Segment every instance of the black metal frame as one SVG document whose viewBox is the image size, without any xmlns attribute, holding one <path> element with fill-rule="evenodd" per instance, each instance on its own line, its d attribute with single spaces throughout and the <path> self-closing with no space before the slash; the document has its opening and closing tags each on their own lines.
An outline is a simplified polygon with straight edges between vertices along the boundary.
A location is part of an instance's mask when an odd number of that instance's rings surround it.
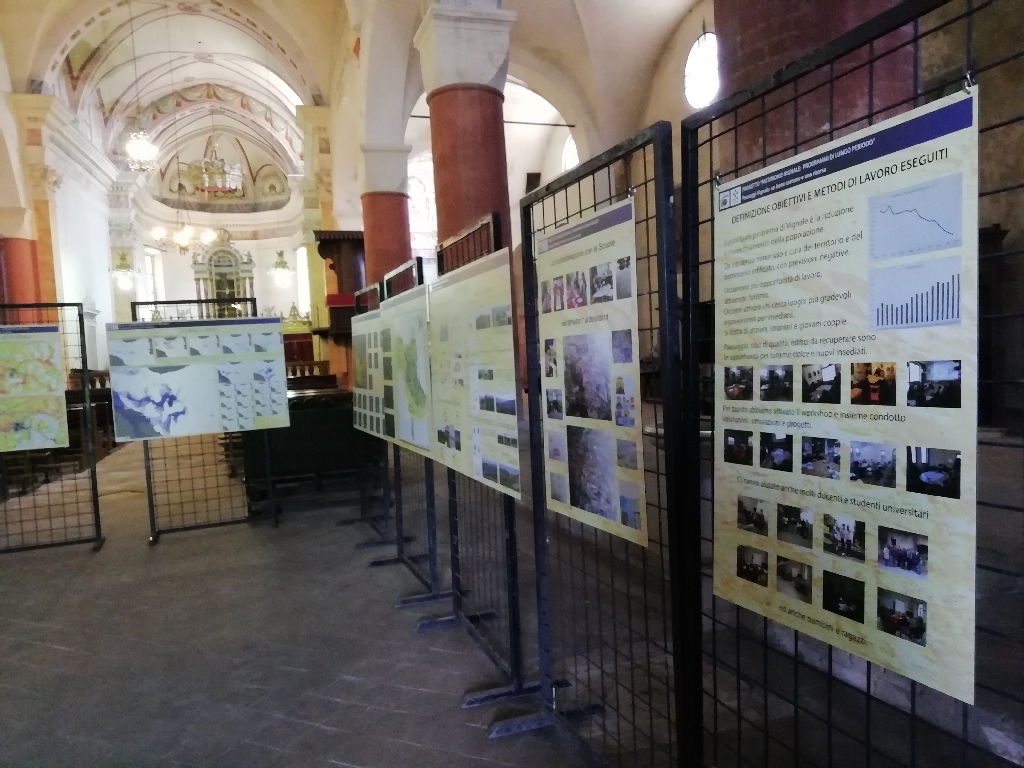
<svg viewBox="0 0 1024 768">
<path fill-rule="evenodd" d="M 993 768 L 1017 764 L 988 732 L 995 729 L 1012 743 L 1024 732 L 1024 696 L 1021 692 L 1024 622 L 1006 622 L 1006 615 L 1024 616 L 1024 545 L 996 532 L 1024 528 L 1024 492 L 1011 499 L 987 463 L 1008 469 L 1008 459 L 1019 469 L 1024 457 L 1019 420 L 997 412 L 996 401 L 1020 397 L 1022 384 L 1011 356 L 998 360 L 991 353 L 997 339 L 1020 346 L 1022 312 L 1001 310 L 995 303 L 1010 296 L 993 285 L 1019 272 L 1022 247 L 1003 248 L 1001 236 L 981 249 L 981 282 L 994 288 L 981 296 L 979 421 L 1004 435 L 979 438 L 976 704 L 971 706 L 712 596 L 713 524 L 712 388 L 714 384 L 713 241 L 716 158 L 723 166 L 722 181 L 731 180 L 961 88 L 965 80 L 980 82 L 981 198 L 1019 199 L 1024 182 L 1019 165 L 1002 167 L 999 184 L 985 183 L 1003 159 L 986 144 L 1024 125 L 1024 103 L 1005 99 L 1007 81 L 1019 82 L 1024 52 L 1019 6 L 1003 0 L 906 0 L 753 86 L 686 119 L 682 125 L 683 321 L 687 343 L 684 395 L 686 448 L 683 464 L 688 507 L 701 513 L 688 527 L 700 526 L 701 583 L 687 579 L 688 614 L 700 600 L 701 637 L 689 637 L 685 653 L 702 660 L 703 676 L 694 668 L 686 687 L 688 706 L 700 712 L 686 737 L 692 765 L 739 766 L 985 766 Z M 877 73 L 900 56 L 908 57 L 907 95 L 887 98 L 876 93 Z M 985 90 L 987 81 L 1004 84 L 1004 100 L 993 99 Z M 778 115 L 788 113 L 793 117 L 779 132 Z M 801 123 L 801 108 L 808 108 L 813 118 Z M 850 91 L 860 99 L 854 104 L 843 100 Z M 687 557 L 698 555 L 691 540 Z"/>
<path fill-rule="evenodd" d="M 518 564 L 517 505 L 515 500 L 447 467 L 445 494 L 448 502 L 450 553 L 452 578 L 452 615 L 420 621 L 418 632 L 455 626 L 463 627 L 508 681 L 508 685 L 467 695 L 463 702 L 463 708 L 482 706 L 534 694 L 539 690 L 537 682 L 528 682 L 524 659 Z M 485 216 L 437 245 L 438 274 L 443 275 L 502 249 L 501 215 L 495 212 Z M 493 737 L 515 732 L 500 724 L 490 731 Z"/>
<path fill-rule="evenodd" d="M 163 534 L 201 530 L 249 522 L 256 514 L 256 503 L 260 484 L 264 494 L 263 505 L 272 512 L 271 520 L 273 527 L 278 527 L 282 509 L 275 495 L 272 459 L 269 436 L 263 429 L 264 477 L 259 484 L 244 476 L 242 435 L 238 433 L 209 434 L 155 441 L 143 440 L 143 447 L 151 546 L 156 545 Z M 256 298 L 145 302 L 132 302 L 132 322 L 156 322 L 186 319 L 223 319 L 207 311 L 220 306 L 243 307 L 248 311 L 239 317 L 253 318 L 258 316 Z M 158 488 L 176 483 L 179 495 L 185 488 L 216 492 L 213 499 L 206 498 L 205 509 L 188 512 L 183 508 L 177 512 L 161 512 L 160 500 L 171 493 Z M 226 484 L 220 475 L 203 472 L 200 479 L 182 467 L 204 452 L 226 462 Z M 147 307 L 179 308 L 175 318 L 139 320 L 140 310 Z M 239 493 L 232 491 L 232 482 L 240 472 L 243 476 Z M 163 517 L 170 517 L 170 524 L 161 521 Z M 188 311 L 187 317 L 182 317 L 181 308 Z M 216 511 L 211 506 L 210 501 L 216 502 Z M 223 515 L 225 505 L 228 509 L 228 516 Z M 197 310 L 198 317 L 193 317 L 193 310 Z"/>
<path fill-rule="evenodd" d="M 382 446 L 384 460 L 380 463 L 384 491 L 385 529 L 374 528 L 381 539 L 360 543 L 359 547 L 395 545 L 396 556 L 372 560 L 369 567 L 403 565 L 424 586 L 425 592 L 401 598 L 396 604 L 397 608 L 411 607 L 449 599 L 452 591 L 442 589 L 440 575 L 434 485 L 434 462 L 396 444 L 391 444 L 391 457 L 388 461 L 388 443 L 370 435 L 364 435 L 370 443 Z M 416 258 L 387 273 L 378 285 L 359 291 L 356 295 L 357 313 L 369 311 L 362 306 L 361 297 L 376 291 L 378 307 L 382 300 L 395 297 L 424 284 L 424 271 L 422 258 Z M 426 552 L 407 552 L 407 545 L 417 541 L 417 536 L 406 534 L 411 522 L 426 540 Z"/>
<path fill-rule="evenodd" d="M 684 516 L 680 506 L 675 468 L 681 452 L 679 328 L 677 318 L 675 223 L 672 208 L 672 127 L 662 121 L 524 197 L 521 202 L 523 234 L 522 256 L 529 373 L 530 425 L 542 715 L 522 722 L 524 729 L 551 723 L 576 743 L 590 760 L 598 765 L 663 766 L 680 764 L 686 723 L 695 713 L 683 710 L 682 690 L 691 681 L 692 667 L 686 667 L 687 637 L 694 630 L 683 609 L 687 571 Z M 640 344 L 652 353 L 641 363 L 641 397 L 645 428 L 645 458 L 650 546 L 646 549 L 547 510 L 542 415 L 542 379 L 534 237 L 635 194 L 637 209 L 637 259 Z"/>
<path fill-rule="evenodd" d="M 81 388 L 82 406 L 82 425 L 80 434 L 85 454 L 89 484 L 87 499 L 83 499 L 76 484 L 68 488 L 65 482 L 66 476 L 58 467 L 56 480 L 49 480 L 49 471 L 43 472 L 44 484 L 38 484 L 32 465 L 33 458 L 45 456 L 53 452 L 47 449 L 31 450 L 0 454 L 0 505 L 6 505 L 15 499 L 36 498 L 40 489 L 55 483 L 60 484 L 56 493 L 45 493 L 42 497 L 45 503 L 42 508 L 48 520 L 53 520 L 53 513 L 59 509 L 63 524 L 60 529 L 50 526 L 46 532 L 62 531 L 66 536 L 50 541 L 40 541 L 37 535 L 32 543 L 24 543 L 26 535 L 38 534 L 38 524 L 44 518 L 35 515 L 30 521 L 34 530 L 21 533 L 22 541 L 15 545 L 10 544 L 11 535 L 5 522 L 0 535 L 0 554 L 35 550 L 81 544 L 92 544 L 93 551 L 97 551 L 104 545 L 100 512 L 97 469 L 95 409 L 92 400 L 91 383 L 83 305 L 79 303 L 35 303 L 31 304 L 0 304 L 0 325 L 57 325 L 61 336 L 66 379 L 66 394 L 74 392 L 71 386 L 76 374 Z M 29 481 L 24 490 L 29 492 L 8 497 L 7 490 L 11 477 L 8 464 L 12 457 L 21 457 L 31 467 L 25 476 Z M 72 505 L 79 510 L 72 515 L 78 520 L 74 525 L 67 526 L 67 507 Z M 80 534 L 89 527 L 89 535 L 71 535 L 70 530 Z M 77 358 L 80 368 L 71 366 L 72 358 Z M 65 311 L 74 312 L 74 320 L 65 316 Z M 84 504 L 89 508 L 84 512 L 80 509 Z M 87 518 L 90 524 L 83 524 L 82 519 Z M 33 505 L 30 510 L 36 511 L 40 508 Z"/>
</svg>

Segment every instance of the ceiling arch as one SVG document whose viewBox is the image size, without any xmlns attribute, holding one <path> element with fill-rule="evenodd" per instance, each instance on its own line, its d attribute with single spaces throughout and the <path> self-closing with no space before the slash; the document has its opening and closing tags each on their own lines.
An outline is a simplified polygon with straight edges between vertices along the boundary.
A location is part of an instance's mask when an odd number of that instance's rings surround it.
<svg viewBox="0 0 1024 768">
<path fill-rule="evenodd" d="M 76 49 L 87 58 L 94 51 L 102 51 L 104 41 L 124 40 L 130 35 L 133 25 L 136 35 L 145 34 L 145 29 L 159 23 L 164 27 L 177 25 L 186 30 L 185 42 L 204 37 L 211 41 L 237 32 L 244 35 L 252 52 L 250 57 L 272 71 L 299 95 L 304 104 L 323 104 L 322 93 L 312 66 L 299 44 L 288 31 L 249 0 L 198 0 L 194 2 L 179 2 L 174 0 L 80 0 L 72 5 L 69 11 L 47 30 L 36 50 L 30 72 L 30 88 L 35 91 L 55 91 L 56 81 L 61 77 L 69 57 L 73 57 Z M 156 50 L 167 50 L 165 30 L 163 43 Z M 83 42 L 92 49 L 88 52 L 80 46 Z"/>
</svg>

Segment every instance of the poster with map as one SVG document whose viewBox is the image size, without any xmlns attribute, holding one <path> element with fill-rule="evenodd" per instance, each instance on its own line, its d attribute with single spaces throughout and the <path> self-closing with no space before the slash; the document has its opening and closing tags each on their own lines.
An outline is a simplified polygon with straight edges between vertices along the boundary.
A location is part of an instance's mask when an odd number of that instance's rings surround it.
<svg viewBox="0 0 1024 768">
<path fill-rule="evenodd" d="M 447 466 L 515 498 L 521 498 L 517 394 L 509 252 L 507 248 L 438 278 L 429 288 L 430 326 L 430 365 L 433 393 L 433 416 L 435 435 L 434 456 Z"/>
<path fill-rule="evenodd" d="M 107 324 L 115 434 L 118 442 L 181 437 L 193 435 L 284 427 L 289 425 L 287 383 L 281 322 L 280 318 L 241 318 L 213 320 L 118 324 Z"/>
<path fill-rule="evenodd" d="M 640 396 L 640 360 L 654 355 L 648 333 L 641 339 L 638 329 L 636 234 L 633 201 L 628 200 L 537 238 L 536 259 L 540 341 L 540 356 L 547 499 L 549 509 L 645 547 L 648 543 L 642 414 Z"/>
<path fill-rule="evenodd" d="M 61 334 L 57 325 L 35 325 L 31 326 L 0 326 L 0 452 L 7 452 L 70 446 L 65 395 L 66 377 L 63 361 Z"/>
<path fill-rule="evenodd" d="M 424 455 L 430 456 L 433 443 L 431 432 L 431 389 L 428 350 L 428 311 L 426 286 L 419 286 L 394 298 L 382 301 L 380 311 L 382 320 L 381 343 L 384 421 L 385 437 Z"/>
<path fill-rule="evenodd" d="M 353 350 L 353 395 L 354 399 L 353 420 L 356 429 L 380 437 L 384 437 L 384 386 L 383 381 L 385 361 L 391 374 L 391 359 L 383 357 L 381 346 L 382 327 L 380 310 L 375 310 L 352 318 Z"/>
</svg>

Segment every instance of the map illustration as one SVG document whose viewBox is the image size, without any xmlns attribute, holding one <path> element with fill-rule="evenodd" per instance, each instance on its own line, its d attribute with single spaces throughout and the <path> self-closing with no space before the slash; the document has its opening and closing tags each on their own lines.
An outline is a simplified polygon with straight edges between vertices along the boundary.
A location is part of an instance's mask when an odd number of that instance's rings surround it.
<svg viewBox="0 0 1024 768">
<path fill-rule="evenodd" d="M 430 448 L 429 424 L 430 390 L 426 319 L 422 311 L 395 316 L 392 328 L 393 357 L 395 369 L 395 409 L 397 420 L 396 436 L 402 440 L 426 448 Z"/>
<path fill-rule="evenodd" d="M 56 326 L 0 326 L 0 452 L 62 447 L 69 446 L 65 393 L 66 385 L 60 334 Z"/>
<path fill-rule="evenodd" d="M 116 434 L 120 440 L 131 440 L 185 436 L 209 432 L 212 424 L 219 426 L 221 421 L 218 400 L 209 396 L 218 386 L 217 365 L 184 366 L 111 369 L 111 384 Z"/>
<path fill-rule="evenodd" d="M 119 339 L 113 338 L 108 340 L 108 350 L 111 366 L 135 366 L 148 364 L 154 362 L 153 340 L 148 338 L 126 339 Z"/>
</svg>

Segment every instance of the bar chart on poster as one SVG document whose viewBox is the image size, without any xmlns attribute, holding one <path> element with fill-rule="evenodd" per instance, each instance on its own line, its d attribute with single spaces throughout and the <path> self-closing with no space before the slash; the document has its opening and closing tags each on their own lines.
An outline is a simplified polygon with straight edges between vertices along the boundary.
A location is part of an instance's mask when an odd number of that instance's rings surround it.
<svg viewBox="0 0 1024 768">
<path fill-rule="evenodd" d="M 433 454 L 439 461 L 461 473 L 517 499 L 521 497 L 518 407 L 509 250 L 505 249 L 442 276 L 429 286 L 430 330 L 430 358 L 433 422 L 436 436 Z"/>
<path fill-rule="evenodd" d="M 638 330 L 635 217 L 632 198 L 537 239 L 537 269 L 543 415 L 547 500 L 551 510 L 643 546 L 648 545 L 642 414 L 640 404 L 640 358 L 644 352 Z"/>
<path fill-rule="evenodd" d="M 964 701 L 974 701 L 978 318 L 978 91 L 975 87 L 824 145 L 721 187 L 715 221 L 715 594 Z"/>
<path fill-rule="evenodd" d="M 284 427 L 290 425 L 281 318 L 235 318 L 214 320 L 108 324 L 107 329 L 115 436 L 118 442 L 181 437 L 204 434 Z"/>
</svg>

